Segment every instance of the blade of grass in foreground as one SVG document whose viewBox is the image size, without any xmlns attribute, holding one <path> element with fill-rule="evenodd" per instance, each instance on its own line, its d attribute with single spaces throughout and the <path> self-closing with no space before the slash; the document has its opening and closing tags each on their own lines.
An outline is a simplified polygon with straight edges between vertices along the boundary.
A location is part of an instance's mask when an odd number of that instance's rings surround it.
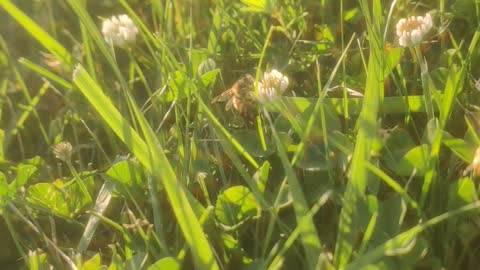
<svg viewBox="0 0 480 270">
<path fill-rule="evenodd" d="M 460 68 L 453 64 L 450 68 L 444 90 L 444 97 L 440 106 L 441 106 L 439 123 L 431 146 L 430 155 L 429 166 L 424 178 L 420 202 L 420 206 L 423 208 L 426 204 L 428 195 L 430 192 L 431 186 L 434 182 L 437 176 L 437 165 L 439 162 L 440 152 L 444 130 L 450 117 L 455 100 L 456 94 L 461 92 L 464 85 L 464 79 L 466 75 L 466 70 L 463 64 Z M 425 91 L 430 91 L 430 89 L 425 89 Z"/>
<path fill-rule="evenodd" d="M 106 182 L 100 190 L 95 203 L 94 210 L 97 213 L 103 214 L 110 202 L 115 185 L 111 182 Z M 91 216 L 86 226 L 82 236 L 77 247 L 77 252 L 81 253 L 85 252 L 89 245 L 98 226 L 99 222 L 99 218 L 95 216 Z"/>
<path fill-rule="evenodd" d="M 264 110 L 264 114 L 266 117 L 272 131 L 273 137 L 277 146 L 277 151 L 283 165 L 288 184 L 289 184 L 295 212 L 295 215 L 298 226 L 301 226 L 301 239 L 304 249 L 306 260 L 307 269 L 315 269 L 318 258 L 321 252 L 321 243 L 312 217 L 309 217 L 309 211 L 308 204 L 299 181 L 298 180 L 290 162 L 280 137 L 275 129 L 272 119 L 266 110 Z"/>
<path fill-rule="evenodd" d="M 78 65 L 74 72 L 73 81 L 105 121 L 140 161 L 147 171 L 157 179 L 163 179 L 162 183 L 165 188 L 174 212 L 176 216 L 185 238 L 190 247 L 198 269 L 219 269 L 210 246 L 201 228 L 200 222 L 197 218 L 187 197 L 186 190 L 179 186 L 179 182 L 167 158 L 162 150 L 155 146 L 156 141 L 153 135 L 153 132 L 148 126 L 145 119 L 140 114 L 139 109 L 134 107 L 136 116 L 147 138 L 147 143 L 141 139 L 139 135 L 122 116 L 114 106 L 98 85 L 89 75 L 83 67 Z"/>
<path fill-rule="evenodd" d="M 41 28 L 32 20 L 8 0 L 0 0 L 0 6 L 4 8 L 7 13 L 8 13 L 20 24 L 38 41 L 50 52 L 59 60 L 66 66 L 70 67 L 72 63 L 72 57 L 68 51 L 45 31 Z"/>
<path fill-rule="evenodd" d="M 339 268 L 343 268 L 348 262 L 352 253 L 355 241 L 356 231 L 355 227 L 358 220 L 355 212 L 357 203 L 364 199 L 368 174 L 366 166 L 366 161 L 370 160 L 370 154 L 372 142 L 376 136 L 377 124 L 377 115 L 381 99 L 383 88 L 383 61 L 382 38 L 380 31 L 381 9 L 382 11 L 380 0 L 373 1 L 373 16 L 371 16 L 368 8 L 368 4 L 365 0 L 360 2 L 367 23 L 370 46 L 370 53 L 368 67 L 368 75 L 366 85 L 366 90 L 362 108 L 358 121 L 359 130 L 357 134 L 350 172 L 349 179 L 344 196 L 334 257 L 334 265 Z M 376 20 L 372 21 L 372 17 Z"/>
<path fill-rule="evenodd" d="M 309 211 L 307 215 L 302 218 L 295 229 L 290 235 L 285 242 L 278 253 L 276 254 L 268 268 L 270 270 L 277 269 L 281 264 L 284 255 L 287 251 L 294 243 L 295 239 L 306 229 L 303 227 L 308 226 L 310 221 L 313 217 L 319 210 L 332 196 L 333 192 L 329 190 L 322 195 L 315 204 Z M 318 264 L 316 268 L 318 270 Z M 321 255 L 319 253 L 319 258 Z M 269 260 L 266 261 L 269 262 Z"/>
<path fill-rule="evenodd" d="M 201 96 L 196 93 L 195 94 L 198 99 L 199 104 L 200 106 L 207 116 L 212 122 L 215 127 L 220 130 L 223 134 L 230 142 L 235 149 L 244 156 L 244 157 L 254 168 L 258 169 L 259 165 L 246 149 L 244 149 L 242 145 L 227 131 L 215 116 L 210 110 L 206 104 L 202 100 Z"/>
<path fill-rule="evenodd" d="M 58 84 L 64 88 L 68 90 L 72 90 L 72 84 L 66 80 L 54 73 L 45 68 L 22 57 L 22 58 L 19 59 L 19 63 L 42 76 L 42 77 L 52 81 Z"/>
</svg>

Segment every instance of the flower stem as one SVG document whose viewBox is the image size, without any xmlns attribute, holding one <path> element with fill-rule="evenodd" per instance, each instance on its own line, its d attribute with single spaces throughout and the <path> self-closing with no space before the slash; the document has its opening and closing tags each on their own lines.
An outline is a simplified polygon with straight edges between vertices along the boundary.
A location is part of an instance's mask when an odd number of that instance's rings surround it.
<svg viewBox="0 0 480 270">
<path fill-rule="evenodd" d="M 427 63 L 422 54 L 420 47 L 420 45 L 418 45 L 414 47 L 414 48 L 416 59 L 419 64 L 421 71 L 422 88 L 425 96 L 426 113 L 429 120 L 433 119 L 435 117 L 434 112 L 432 97 L 432 95 L 430 87 L 430 77 L 429 75 Z"/>
</svg>

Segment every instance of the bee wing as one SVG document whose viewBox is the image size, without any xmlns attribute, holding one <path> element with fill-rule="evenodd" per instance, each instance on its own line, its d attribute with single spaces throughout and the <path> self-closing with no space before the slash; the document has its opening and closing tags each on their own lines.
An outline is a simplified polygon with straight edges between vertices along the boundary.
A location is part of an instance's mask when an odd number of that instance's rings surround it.
<svg viewBox="0 0 480 270">
<path fill-rule="evenodd" d="M 230 98 L 232 97 L 233 93 L 232 89 L 228 89 L 230 90 L 227 90 L 221 94 L 217 96 L 213 99 L 212 99 L 211 103 L 222 102 L 226 101 Z"/>
<path fill-rule="evenodd" d="M 225 110 L 227 111 L 231 110 L 231 109 L 233 105 L 234 98 L 232 98 L 234 97 L 230 98 L 227 102 L 225 106 Z"/>
</svg>

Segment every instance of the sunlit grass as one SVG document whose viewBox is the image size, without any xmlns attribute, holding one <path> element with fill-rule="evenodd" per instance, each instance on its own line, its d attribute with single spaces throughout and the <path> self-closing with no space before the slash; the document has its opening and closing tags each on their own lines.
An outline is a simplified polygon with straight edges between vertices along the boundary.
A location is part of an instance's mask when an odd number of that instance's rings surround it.
<svg viewBox="0 0 480 270">
<path fill-rule="evenodd" d="M 479 39 L 480 3 L 471 0 L 441 1 L 323 1 L 304 0 L 220 1 L 51 1 L 29 4 L 24 1 L 0 0 L 0 188 L 1 237 L 6 239 L 0 252 L 0 263 L 7 268 L 47 269 L 50 265 L 57 269 L 260 269 L 359 269 L 366 266 L 382 269 L 476 269 L 478 253 L 478 198 L 477 189 L 479 133 Z M 221 102 L 211 102 L 248 73 L 256 82 Z M 412 32 L 418 26 L 413 19 L 401 26 L 405 33 L 395 33 L 395 25 L 402 18 L 421 15 L 428 18 L 420 32 Z M 287 88 L 284 94 L 273 81 L 265 85 L 264 75 L 273 70 Z M 71 145 L 67 156 L 61 153 L 59 146 Z"/>
</svg>

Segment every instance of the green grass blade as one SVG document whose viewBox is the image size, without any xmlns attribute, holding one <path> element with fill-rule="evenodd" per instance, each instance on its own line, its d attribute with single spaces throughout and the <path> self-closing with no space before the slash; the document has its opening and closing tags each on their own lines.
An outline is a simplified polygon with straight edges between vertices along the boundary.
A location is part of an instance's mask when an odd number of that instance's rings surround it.
<svg viewBox="0 0 480 270">
<path fill-rule="evenodd" d="M 255 180 L 251 177 L 242 163 L 240 156 L 241 155 L 256 169 L 260 169 L 260 166 L 252 156 L 248 152 L 225 128 L 205 104 L 200 95 L 197 94 L 198 101 L 201 108 L 213 125 L 212 129 L 216 135 L 225 152 L 229 157 L 240 174 L 251 190 L 256 200 L 261 206 L 264 209 L 268 209 L 270 206 L 262 195 L 262 191 L 259 187 Z"/>
<path fill-rule="evenodd" d="M 145 137 L 151 159 L 153 171 L 151 171 L 152 176 L 159 180 L 161 179 L 168 196 L 173 209 L 185 238 L 190 247 L 198 269 L 219 269 L 219 268 L 214 258 L 212 250 L 204 233 L 200 222 L 197 218 L 193 209 L 189 201 L 193 199 L 188 197 L 189 191 L 183 185 L 176 175 L 161 145 L 156 138 L 154 133 L 147 121 L 132 99 L 132 108 Z"/>
<path fill-rule="evenodd" d="M 26 15 L 13 4 L 8 0 L 0 0 L 0 6 L 16 20 L 27 31 L 50 52 L 54 55 L 66 66 L 71 67 L 72 63 L 72 57 L 68 51 L 45 31 Z"/>
<path fill-rule="evenodd" d="M 110 202 L 115 185 L 113 182 L 106 182 L 101 188 L 97 197 L 93 211 L 99 214 L 103 214 Z M 82 236 L 77 247 L 77 252 L 82 253 L 86 251 L 92 239 L 100 220 L 97 216 L 91 216 L 88 221 Z"/>
<path fill-rule="evenodd" d="M 173 209 L 186 240 L 190 247 L 198 269 L 219 269 L 217 264 L 214 259 L 212 251 L 199 222 L 190 204 L 187 192 L 179 182 L 175 173 L 163 151 L 155 138 L 153 132 L 148 125 L 145 119 L 136 106 L 131 106 L 146 138 L 146 143 L 142 140 L 138 134 L 129 124 L 116 109 L 100 88 L 89 75 L 83 67 L 79 65 L 75 70 L 73 80 L 76 85 L 94 107 L 104 120 L 135 155 L 150 174 L 151 173 L 155 179 L 161 179 L 171 203 Z"/>
<path fill-rule="evenodd" d="M 108 47 L 95 23 L 85 8 L 85 4 L 80 1 L 76 0 L 67 0 L 70 6 L 77 15 L 83 25 L 83 27 L 89 34 L 89 36 L 96 44 L 112 69 L 122 86 L 126 87 L 126 81 L 122 75 L 114 56 L 112 50 Z"/>
<path fill-rule="evenodd" d="M 237 151 L 242 154 L 247 161 L 253 166 L 257 169 L 259 168 L 259 165 L 255 160 L 231 134 L 227 131 L 215 116 L 206 105 L 201 98 L 196 92 L 195 94 L 198 99 L 199 104 L 203 111 L 212 122 L 216 128 L 218 128 L 223 134 L 230 142 Z"/>
<path fill-rule="evenodd" d="M 135 156 L 141 161 L 148 171 L 152 170 L 151 165 L 149 162 L 149 154 L 145 143 L 138 134 L 123 117 L 110 100 L 103 92 L 99 85 L 92 79 L 83 67 L 80 64 L 76 69 L 73 76 L 73 82 L 86 97 L 90 103 L 98 112 L 102 118 L 125 144 L 130 147 L 130 149 Z"/>
<path fill-rule="evenodd" d="M 278 269 L 278 265 L 282 260 L 282 258 L 285 253 L 294 243 L 297 238 L 305 228 L 313 217 L 319 210 L 332 196 L 332 191 L 326 191 L 318 200 L 316 204 L 311 208 L 306 216 L 304 216 L 295 229 L 290 235 L 287 239 L 284 244 L 276 255 L 272 260 L 271 264 L 268 268 L 269 270 Z"/>
<path fill-rule="evenodd" d="M 20 107 L 24 107 L 24 111 L 17 120 L 15 126 L 15 127 L 11 132 L 10 136 L 15 136 L 20 130 L 24 128 L 25 123 L 34 109 L 38 104 L 42 96 L 44 96 L 47 90 L 49 89 L 50 85 L 48 82 L 45 82 L 39 90 L 37 95 L 32 99 L 30 104 L 27 106 L 22 106 Z M 45 139 L 48 143 L 48 139 L 46 136 Z"/>
<path fill-rule="evenodd" d="M 382 180 L 396 192 L 408 203 L 409 203 L 412 208 L 418 211 L 420 211 L 417 202 L 410 197 L 405 189 L 403 188 L 393 179 L 380 169 L 372 164 L 368 162 L 365 162 L 366 167 L 373 173 L 379 177 Z"/>
<path fill-rule="evenodd" d="M 385 97 L 383 103 L 379 105 L 379 112 L 387 114 L 404 114 L 410 112 L 426 112 L 425 100 L 425 96 L 421 95 L 410 95 L 412 96 L 400 97 Z M 342 115 L 348 107 L 348 115 L 359 115 L 364 103 L 364 98 L 323 98 L 322 102 L 323 102 L 325 106 L 332 108 L 337 114 Z M 302 112 L 311 105 L 316 103 L 318 99 L 316 98 L 292 97 L 283 97 L 281 102 L 293 106 L 298 112 Z M 279 112 L 286 106 L 268 106 L 269 111 Z M 443 95 L 439 94 L 440 99 L 443 99 Z M 438 106 L 433 108 L 438 112 Z"/>
<path fill-rule="evenodd" d="M 30 60 L 23 58 L 19 58 L 19 63 L 42 76 L 47 79 L 58 84 L 66 89 L 71 90 L 72 88 L 72 84 L 66 80 L 57 75 L 41 66 L 30 61 Z"/>
<path fill-rule="evenodd" d="M 353 251 L 355 241 L 357 217 L 355 212 L 357 203 L 364 199 L 368 173 L 366 167 L 366 161 L 370 161 L 370 154 L 373 138 L 377 137 L 377 116 L 383 93 L 383 87 L 384 55 L 382 47 L 382 39 L 380 29 L 381 14 L 378 18 L 379 1 L 373 1 L 373 7 L 374 16 L 370 15 L 367 1 L 361 1 L 362 10 L 366 17 L 370 44 L 370 53 L 368 65 L 368 73 L 366 85 L 366 90 L 362 108 L 358 121 L 358 130 L 349 176 L 349 181 L 346 188 L 340 218 L 338 234 L 334 257 L 334 263 L 336 267 L 343 268 L 347 264 Z M 372 17 L 379 21 L 371 22 Z"/>
<path fill-rule="evenodd" d="M 301 186 L 289 160 L 280 137 L 274 127 L 274 125 L 267 111 L 263 110 L 271 128 L 274 139 L 277 146 L 278 154 L 281 160 L 287 179 L 289 185 L 294 207 L 297 224 L 303 224 L 304 220 L 306 220 L 304 225 L 302 225 L 301 239 L 304 249 L 306 259 L 307 269 L 315 269 L 318 257 L 321 251 L 321 243 L 314 223 L 312 218 L 308 216 L 309 214 L 309 208 Z"/>
<path fill-rule="evenodd" d="M 437 173 L 436 166 L 438 162 L 444 132 L 443 131 L 446 126 L 448 120 L 452 110 L 456 94 L 462 91 L 463 87 L 463 83 L 465 76 L 465 67 L 460 68 L 453 64 L 450 69 L 444 91 L 444 97 L 441 102 L 440 117 L 438 127 L 436 131 L 434 139 L 431 146 L 430 155 L 429 168 L 425 175 L 421 193 L 420 206 L 424 208 L 432 183 L 435 179 Z"/>
</svg>

